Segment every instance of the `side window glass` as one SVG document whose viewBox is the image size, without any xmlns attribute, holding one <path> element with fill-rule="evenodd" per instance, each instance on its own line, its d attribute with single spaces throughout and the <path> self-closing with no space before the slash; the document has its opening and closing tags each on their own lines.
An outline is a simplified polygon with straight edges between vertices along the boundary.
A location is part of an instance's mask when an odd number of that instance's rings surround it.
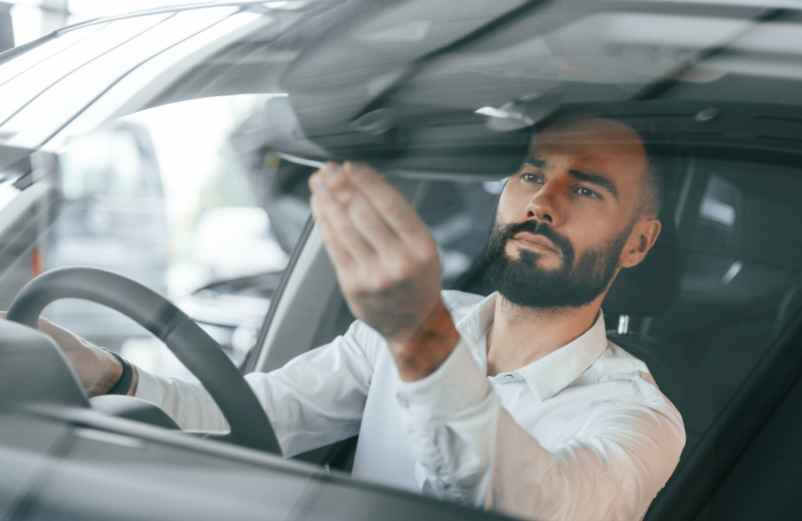
<svg viewBox="0 0 802 521">
<path fill-rule="evenodd" d="M 243 127 L 256 102 L 246 95 L 192 100 L 155 107 L 115 120 L 97 131 L 71 139 L 58 159 L 57 180 L 64 197 L 55 220 L 38 242 L 44 269 L 80 265 L 93 266 L 127 275 L 166 296 L 208 331 L 237 365 L 242 362 L 254 343 L 291 252 L 310 211 L 302 193 L 294 200 L 285 200 L 286 193 L 273 189 L 281 180 L 281 162 L 269 153 L 243 145 Z M 117 313 L 83 301 L 61 301 L 49 306 L 44 315 L 98 344 L 122 353 L 145 369 L 166 376 L 191 377 L 178 361 L 146 331 Z"/>
</svg>

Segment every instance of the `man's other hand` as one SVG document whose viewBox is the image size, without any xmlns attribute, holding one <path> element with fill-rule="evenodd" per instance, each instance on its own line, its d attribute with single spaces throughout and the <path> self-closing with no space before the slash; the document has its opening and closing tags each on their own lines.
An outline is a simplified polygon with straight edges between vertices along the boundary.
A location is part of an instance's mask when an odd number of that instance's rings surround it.
<svg viewBox="0 0 802 521">
<path fill-rule="evenodd" d="M 78 375 L 82 386 L 90 396 L 94 396 L 106 393 L 121 377 L 123 368 L 114 356 L 99 347 L 94 345 L 72 332 L 45 319 L 40 319 L 38 329 L 52 338 L 61 349 Z M 6 311 L 0 311 L 0 318 L 6 319 Z"/>
<path fill-rule="evenodd" d="M 347 162 L 341 166 L 329 162 L 310 178 L 312 210 L 345 297 L 355 316 L 375 329 L 386 339 L 393 354 L 402 380 L 415 380 L 430 374 L 448 357 L 460 337 L 441 298 L 440 265 L 436 244 L 429 230 L 402 194 L 366 165 Z"/>
</svg>

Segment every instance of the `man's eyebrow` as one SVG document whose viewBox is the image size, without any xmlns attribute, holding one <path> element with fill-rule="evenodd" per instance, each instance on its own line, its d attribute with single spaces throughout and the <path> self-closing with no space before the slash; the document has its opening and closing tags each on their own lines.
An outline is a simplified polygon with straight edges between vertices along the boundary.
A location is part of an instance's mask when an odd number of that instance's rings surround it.
<svg viewBox="0 0 802 521">
<path fill-rule="evenodd" d="M 617 199 L 619 199 L 619 192 L 615 184 L 604 175 L 592 173 L 573 169 L 568 171 L 573 177 L 581 181 L 593 184 L 606 190 Z M 546 165 L 546 161 L 536 158 L 530 158 L 525 159 L 525 164 L 529 164 L 533 166 L 541 168 Z"/>
<path fill-rule="evenodd" d="M 570 170 L 569 173 L 578 180 L 593 184 L 605 189 L 615 197 L 615 199 L 619 199 L 619 193 L 617 187 L 613 182 L 603 175 L 575 170 Z"/>
</svg>

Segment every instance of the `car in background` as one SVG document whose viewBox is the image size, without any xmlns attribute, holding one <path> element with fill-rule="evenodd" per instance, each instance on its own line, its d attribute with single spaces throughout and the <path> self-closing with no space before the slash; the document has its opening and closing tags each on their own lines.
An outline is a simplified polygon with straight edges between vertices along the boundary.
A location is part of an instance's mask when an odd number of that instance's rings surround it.
<svg viewBox="0 0 802 521">
<path fill-rule="evenodd" d="M 281 460 L 245 433 L 265 431 L 240 374 L 273 369 L 342 333 L 353 320 L 308 210 L 307 176 L 326 160 L 356 159 L 371 163 L 405 194 L 432 229 L 443 259 L 445 287 L 488 294 L 482 253 L 503 179 L 517 169 L 536 133 L 556 117 L 591 115 L 625 121 L 645 138 L 653 164 L 665 178 L 664 231 L 647 262 L 618 279 L 603 307 L 609 338 L 645 362 L 661 388 L 683 414 L 688 438 L 679 466 L 646 515 L 649 521 L 684 519 L 702 521 L 776 519 L 795 511 L 802 429 L 798 411 L 802 398 L 802 293 L 799 189 L 802 182 L 802 10 L 793 3 L 743 0 L 699 2 L 464 1 L 458 10 L 444 2 L 315 1 L 247 2 L 169 8 L 86 22 L 0 56 L 0 227 L 3 298 L 10 302 L 22 282 L 32 278 L 31 256 L 64 214 L 63 161 L 76 141 L 124 122 L 148 122 L 155 148 L 171 142 L 162 162 L 163 189 L 179 196 L 166 215 L 179 260 L 166 268 L 167 292 L 197 317 L 231 313 L 221 323 L 228 335 L 245 299 L 270 308 L 260 321 L 254 313 L 242 330 L 242 373 L 214 348 L 191 350 L 179 337 L 171 347 L 218 400 L 233 428 L 226 438 L 177 433 L 152 409 L 135 421 L 118 410 L 118 418 L 86 399 L 62 359 L 31 330 L 0 320 L 0 469 L 0 487 L 0 512 L 5 518 L 260 519 L 500 519 L 500 515 L 349 478 L 355 440 L 344 440 L 300 457 L 319 466 Z M 238 277 L 215 266 L 216 283 L 192 259 L 262 259 L 263 247 L 238 242 L 244 230 L 268 229 L 289 258 Z M 126 356 L 154 371 L 173 371 L 139 335 Z M 178 312 L 164 302 L 150 309 L 148 329 L 168 339 Z M 77 295 L 97 297 L 101 288 L 73 273 L 61 281 Z M 234 218 L 221 209 L 252 205 L 256 199 L 267 215 Z M 231 242 L 196 241 L 200 228 L 230 230 Z M 121 308 L 135 300 L 132 291 L 107 294 Z M 223 149 L 202 137 L 208 129 L 222 130 Z M 143 248 L 161 232 L 143 227 Z"/>
</svg>

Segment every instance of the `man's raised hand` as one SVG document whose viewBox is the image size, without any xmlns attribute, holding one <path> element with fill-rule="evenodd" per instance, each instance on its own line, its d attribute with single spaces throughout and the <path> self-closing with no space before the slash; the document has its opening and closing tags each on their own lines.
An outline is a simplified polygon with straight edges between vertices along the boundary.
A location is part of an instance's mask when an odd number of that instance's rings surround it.
<svg viewBox="0 0 802 521">
<path fill-rule="evenodd" d="M 342 165 L 328 163 L 311 177 L 312 209 L 324 243 L 331 257 L 339 283 L 354 315 L 378 331 L 386 339 L 395 359 L 402 380 L 415 380 L 430 374 L 446 359 L 458 341 L 458 334 L 441 298 L 440 264 L 436 245 L 429 230 L 403 196 L 368 165 L 347 162 Z"/>
</svg>

